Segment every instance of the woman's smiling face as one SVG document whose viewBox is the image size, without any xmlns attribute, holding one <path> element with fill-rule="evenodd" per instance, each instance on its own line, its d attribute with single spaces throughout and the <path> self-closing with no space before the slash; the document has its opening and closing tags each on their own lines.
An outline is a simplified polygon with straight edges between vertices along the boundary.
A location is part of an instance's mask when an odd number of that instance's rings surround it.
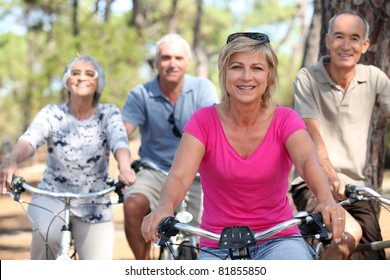
<svg viewBox="0 0 390 280">
<path fill-rule="evenodd" d="M 68 88 L 72 94 L 76 94 L 81 96 L 94 95 L 97 90 L 98 85 L 97 76 L 97 72 L 93 65 L 88 62 L 81 61 L 74 64 L 72 68 L 69 73 L 68 84 Z"/>
<path fill-rule="evenodd" d="M 264 54 L 255 52 L 251 53 L 238 52 L 232 55 L 229 61 L 226 72 L 226 85 L 227 91 L 230 97 L 230 103 L 235 101 L 247 103 L 246 102 L 260 101 L 267 87 L 269 68 L 268 63 Z"/>
</svg>

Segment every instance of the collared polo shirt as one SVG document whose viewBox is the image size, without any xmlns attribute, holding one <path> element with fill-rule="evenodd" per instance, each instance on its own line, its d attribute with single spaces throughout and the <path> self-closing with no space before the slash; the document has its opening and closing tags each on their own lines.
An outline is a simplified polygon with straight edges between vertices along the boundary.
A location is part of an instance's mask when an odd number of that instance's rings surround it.
<svg viewBox="0 0 390 280">
<path fill-rule="evenodd" d="M 324 65 L 330 62 L 330 56 L 325 56 L 316 64 L 310 67 L 301 69 L 294 83 L 294 107 L 302 118 L 314 118 L 320 122 L 320 133 L 325 143 L 330 160 L 336 171 L 347 183 L 365 184 L 364 169 L 367 165 L 370 136 L 371 120 L 376 101 L 379 102 L 381 110 L 388 115 L 390 111 L 390 80 L 378 67 L 357 64 L 355 76 L 348 87 L 347 91 L 343 93 L 342 89 L 336 85 L 327 72 Z"/>
<path fill-rule="evenodd" d="M 214 104 L 219 102 L 217 91 L 213 83 L 207 79 L 186 74 L 184 78 L 183 88 L 175 106 L 163 95 L 160 89 L 157 76 L 151 81 L 136 87 L 129 93 L 122 111 L 123 120 L 130 123 L 135 127 L 139 128 L 141 136 L 141 145 L 139 151 L 139 155 L 142 160 L 148 161 L 154 163 L 159 168 L 167 172 L 169 171 L 175 154 L 181 138 L 174 135 L 172 131 L 173 126 L 168 120 L 170 115 L 174 113 L 174 121 L 178 129 L 181 131 L 193 112 L 202 107 Z"/>
</svg>

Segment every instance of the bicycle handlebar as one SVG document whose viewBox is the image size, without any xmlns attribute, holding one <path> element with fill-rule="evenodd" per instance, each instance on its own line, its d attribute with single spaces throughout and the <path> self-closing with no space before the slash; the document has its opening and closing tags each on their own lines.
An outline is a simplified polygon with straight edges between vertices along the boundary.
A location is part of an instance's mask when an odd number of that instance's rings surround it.
<svg viewBox="0 0 390 280">
<path fill-rule="evenodd" d="M 390 199 L 384 197 L 374 190 L 368 187 L 364 186 L 358 186 L 351 184 L 347 184 L 345 188 L 345 194 L 347 198 L 347 199 L 340 202 L 339 203 L 340 205 L 351 204 L 357 201 L 366 200 L 376 200 L 380 202 L 389 206 L 390 206 Z"/>
<path fill-rule="evenodd" d="M 34 194 L 38 194 L 46 196 L 55 198 L 72 199 L 85 199 L 89 198 L 100 197 L 110 193 L 114 191 L 118 196 L 118 203 L 123 203 L 123 195 L 122 188 L 126 186 L 121 182 L 114 183 L 114 179 L 107 179 L 106 182 L 110 187 L 106 189 L 94 192 L 87 193 L 83 194 L 79 194 L 67 192 L 60 193 L 44 190 L 39 189 L 30 185 L 26 183 L 24 178 L 19 176 L 14 176 L 12 180 L 11 187 L 12 192 L 8 194 L 10 194 L 16 202 L 20 200 L 20 194 L 26 190 Z"/>
<path fill-rule="evenodd" d="M 240 240 L 237 246 L 242 246 L 246 243 L 254 243 L 258 241 L 264 240 L 284 230 L 298 225 L 303 236 L 313 236 L 325 243 L 330 241 L 328 232 L 323 224 L 322 216 L 321 213 L 314 213 L 310 215 L 304 211 L 295 214 L 294 218 L 276 225 L 269 229 L 258 233 L 254 233 L 247 227 L 233 227 L 225 228 L 222 234 L 218 234 L 185 224 L 180 223 L 172 217 L 168 217 L 161 222 L 158 228 L 158 233 L 160 236 L 159 245 L 163 245 L 170 237 L 176 235 L 179 230 L 180 230 L 216 241 L 222 242 L 221 236 L 224 236 L 228 239 L 226 244 L 230 244 L 233 242 L 230 239 L 237 235 L 248 236 L 248 240 Z M 348 198 L 346 200 L 339 202 L 340 205 L 351 204 L 359 200 L 364 200 L 375 199 L 385 204 L 390 205 L 390 199 L 384 197 L 375 191 L 368 187 L 363 187 L 347 184 L 345 193 Z"/>
<path fill-rule="evenodd" d="M 219 241 L 219 248 L 239 249 L 240 248 L 247 245 L 254 244 L 258 241 L 264 240 L 275 234 L 292 227 L 302 225 L 310 225 L 310 233 L 317 234 L 322 237 L 329 236 L 327 231 L 322 223 L 322 216 L 320 213 L 316 213 L 309 215 L 307 212 L 303 211 L 295 214 L 293 218 L 287 221 L 282 222 L 267 230 L 260 232 L 252 232 L 248 226 L 236 226 L 224 228 L 221 234 L 217 234 L 200 228 L 181 223 L 173 217 L 170 216 L 164 219 L 159 225 L 157 230 L 160 237 L 158 241 L 158 245 L 164 245 L 170 237 L 176 235 L 179 230 L 193 234 L 210 239 L 210 240 Z"/>
</svg>

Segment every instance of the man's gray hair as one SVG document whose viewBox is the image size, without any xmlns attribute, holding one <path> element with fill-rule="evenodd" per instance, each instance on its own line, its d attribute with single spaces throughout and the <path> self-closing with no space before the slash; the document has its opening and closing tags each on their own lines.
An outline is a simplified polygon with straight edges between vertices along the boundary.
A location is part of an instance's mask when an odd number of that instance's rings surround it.
<svg viewBox="0 0 390 280">
<path fill-rule="evenodd" d="M 160 47 L 163 43 L 178 44 L 182 44 L 185 48 L 187 51 L 187 56 L 188 60 L 190 60 L 192 55 L 191 48 L 188 42 L 182 37 L 179 34 L 175 33 L 167 33 L 169 34 L 163 36 L 156 44 L 156 49 L 155 58 L 154 62 L 156 67 L 156 65 L 158 56 L 160 51 Z"/>
<path fill-rule="evenodd" d="M 354 15 L 359 17 L 363 20 L 365 27 L 365 32 L 363 40 L 364 40 L 368 39 L 369 35 L 369 24 L 365 17 L 363 15 L 356 11 L 351 9 L 345 9 L 339 12 L 330 19 L 328 29 L 328 33 L 331 37 L 333 30 L 334 22 L 337 17 L 343 14 L 349 14 Z"/>
</svg>

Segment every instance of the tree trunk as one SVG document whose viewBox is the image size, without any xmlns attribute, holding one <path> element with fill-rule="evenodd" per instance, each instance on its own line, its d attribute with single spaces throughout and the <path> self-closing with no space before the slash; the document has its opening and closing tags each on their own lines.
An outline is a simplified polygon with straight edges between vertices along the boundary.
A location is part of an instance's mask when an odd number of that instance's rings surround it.
<svg viewBox="0 0 390 280">
<path fill-rule="evenodd" d="M 105 11 L 104 14 L 104 21 L 107 22 L 109 21 L 111 13 L 111 6 L 114 0 L 106 0 L 106 3 L 104 11 Z"/>
<path fill-rule="evenodd" d="M 136 27 L 137 31 L 138 30 L 142 29 L 145 25 L 146 20 L 144 15 L 140 1 L 141 0 L 134 0 L 132 1 L 133 5 L 132 14 L 131 18 L 129 22 L 129 25 Z"/>
<path fill-rule="evenodd" d="M 307 35 L 304 52 L 302 67 L 307 67 L 314 64 L 318 61 L 319 57 L 319 52 L 321 28 L 321 0 L 314 0 L 313 5 L 314 3 L 314 10 L 310 27 Z"/>
<path fill-rule="evenodd" d="M 176 0 L 172 0 L 172 6 L 171 11 L 169 16 L 168 31 L 168 32 L 173 33 L 173 32 L 177 32 L 177 7 L 178 1 Z"/>
<path fill-rule="evenodd" d="M 200 45 L 201 37 L 201 21 L 203 13 L 203 0 L 197 0 L 196 5 L 197 9 L 193 32 L 194 36 L 193 45 L 194 54 L 196 63 L 196 75 L 199 76 L 204 77 L 208 77 L 208 58 L 204 50 Z"/>
<path fill-rule="evenodd" d="M 78 14 L 78 0 L 74 0 L 72 4 L 72 21 L 72 25 L 73 33 L 72 31 L 73 36 L 78 36 L 79 32 Z"/>
</svg>

